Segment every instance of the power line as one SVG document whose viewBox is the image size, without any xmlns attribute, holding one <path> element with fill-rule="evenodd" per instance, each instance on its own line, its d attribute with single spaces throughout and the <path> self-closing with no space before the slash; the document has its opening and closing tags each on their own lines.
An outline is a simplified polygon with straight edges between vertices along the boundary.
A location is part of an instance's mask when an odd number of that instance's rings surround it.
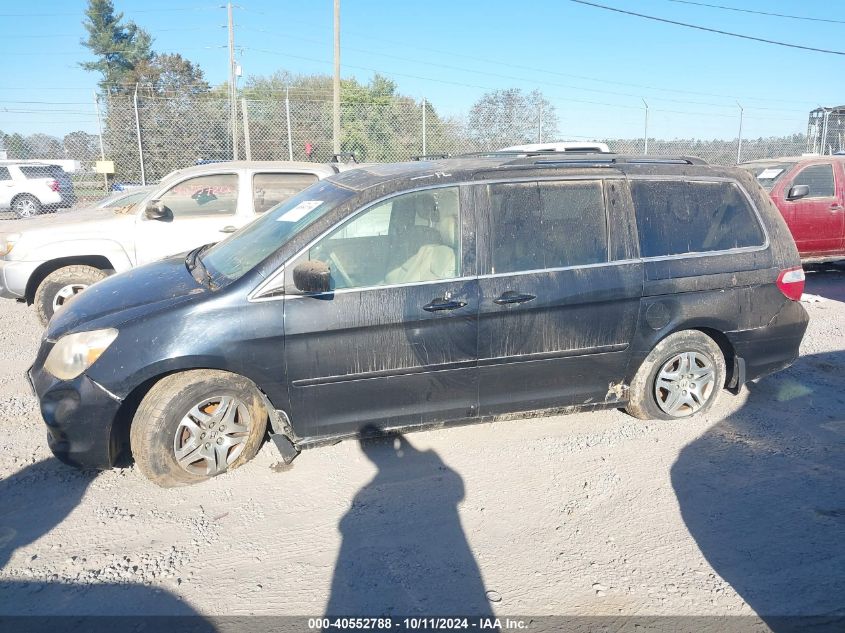
<svg viewBox="0 0 845 633">
<path fill-rule="evenodd" d="M 369 67 L 345 64 L 345 67 L 377 73 L 387 76 L 409 77 L 421 80 L 486 90 L 493 90 L 498 89 L 488 86 L 471 84 L 464 82 L 441 79 L 400 72 L 387 72 Z M 643 109 L 639 106 L 609 103 L 573 98 L 557 98 L 553 101 L 581 103 L 592 105 L 640 111 Z M 248 50 L 324 64 L 334 63 L 329 61 L 263 49 L 245 47 Z M 654 110 L 663 112 L 687 115 L 704 116 L 713 116 L 725 118 L 733 118 L 732 115 L 721 113 L 707 113 L 672 110 Z M 770 117 L 753 117 L 758 120 L 793 120 L 792 118 Z"/>
<path fill-rule="evenodd" d="M 65 33 L 63 34 L 38 34 L 16 35 L 4 35 L 2 39 L 22 39 L 49 38 L 53 39 L 58 38 L 78 38 L 78 35 Z M 188 31 L 207 30 L 208 27 L 191 27 L 154 29 L 156 33 L 163 32 L 169 32 L 176 31 L 181 32 Z"/>
<path fill-rule="evenodd" d="M 376 52 L 347 45 L 344 49 L 377 56 L 452 70 L 510 80 L 595 93 L 640 99 L 642 95 L 552 82 L 508 75 L 488 71 L 478 70 L 430 61 L 416 59 L 388 53 Z M 684 104 L 735 109 L 735 105 L 696 101 L 687 99 L 675 99 L 667 97 L 652 97 L 653 100 Z M 306 42 L 320 44 L 317 40 L 287 34 L 279 33 L 279 35 L 287 39 L 294 39 Z M 749 106 L 749 109 L 766 110 L 784 112 L 804 112 L 804 110 L 757 107 Z"/>
<path fill-rule="evenodd" d="M 763 11 L 732 7 L 723 5 L 711 4 L 689 0 L 667 0 L 667 1 L 681 4 L 692 5 L 752 14 L 791 19 L 830 23 L 841 24 L 845 24 L 845 21 L 840 20 L 783 14 Z"/>
<path fill-rule="evenodd" d="M 206 10 L 218 10 L 216 6 L 203 5 L 199 6 L 174 8 L 142 9 L 125 11 L 103 12 L 94 12 L 93 15 L 124 14 L 172 12 Z M 80 12 L 69 12 L 63 13 L 52 12 L 48 13 L 6 13 L 0 14 L 0 17 L 43 17 L 66 16 L 79 16 Z M 85 15 L 89 15 L 88 11 L 82 11 L 81 13 Z"/>
<path fill-rule="evenodd" d="M 776 45 L 785 47 L 837 55 L 845 56 L 845 51 L 840 51 L 816 48 L 746 35 L 701 26 L 638 13 L 583 0 L 568 0 L 575 3 L 642 18 L 660 22 L 738 38 Z"/>
<path fill-rule="evenodd" d="M 583 80 L 597 83 L 683 94 L 735 100 L 740 99 L 744 101 L 757 101 L 802 104 L 806 101 L 783 99 L 775 99 L 751 96 L 731 95 L 667 88 L 656 86 L 616 81 L 566 73 L 469 55 L 451 51 L 447 51 L 421 46 L 415 46 L 408 43 L 373 36 L 357 31 L 348 30 L 346 34 L 351 34 L 363 39 L 435 53 L 452 57 L 457 57 L 479 62 L 563 77 Z M 281 35 L 293 38 L 298 36 L 289 36 L 265 29 L 246 26 L 240 26 L 245 30 L 270 34 L 277 38 Z M 286 18 L 285 22 L 313 26 L 310 22 Z M 321 41 L 316 43 L 325 44 Z"/>
</svg>

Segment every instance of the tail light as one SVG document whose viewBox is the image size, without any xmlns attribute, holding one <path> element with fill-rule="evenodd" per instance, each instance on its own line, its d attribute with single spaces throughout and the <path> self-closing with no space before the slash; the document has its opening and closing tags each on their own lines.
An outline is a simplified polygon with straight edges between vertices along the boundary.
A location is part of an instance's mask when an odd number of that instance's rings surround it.
<svg viewBox="0 0 845 633">
<path fill-rule="evenodd" d="M 794 301 L 799 301 L 804 291 L 805 281 L 805 275 L 802 267 L 795 267 L 782 270 L 779 275 L 776 282 L 779 289 L 785 297 Z"/>
<path fill-rule="evenodd" d="M 58 181 L 58 180 L 53 179 L 48 182 L 48 187 L 54 192 L 59 192 L 60 190 L 60 185 Z"/>
</svg>

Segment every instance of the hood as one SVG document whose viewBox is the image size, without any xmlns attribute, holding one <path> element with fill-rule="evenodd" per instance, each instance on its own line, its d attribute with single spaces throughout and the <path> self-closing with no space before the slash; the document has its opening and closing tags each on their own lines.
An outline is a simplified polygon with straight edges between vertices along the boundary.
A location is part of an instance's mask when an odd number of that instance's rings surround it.
<svg viewBox="0 0 845 633">
<path fill-rule="evenodd" d="M 114 209 L 90 209 L 85 209 L 55 214 L 43 214 L 35 217 L 3 222 L 2 227 L 2 233 L 19 233 L 23 236 L 35 232 L 48 232 L 61 231 L 63 236 L 72 235 L 83 233 L 90 234 L 97 231 L 99 227 L 107 227 L 111 230 L 118 224 L 134 224 L 136 220 L 136 214 L 116 213 Z"/>
<path fill-rule="evenodd" d="M 44 337 L 54 340 L 71 331 L 116 327 L 132 319 L 145 316 L 161 310 L 206 296 L 210 293 L 209 289 L 196 281 L 186 267 L 184 254 L 162 260 L 109 277 L 95 284 L 81 293 L 51 319 Z"/>
</svg>

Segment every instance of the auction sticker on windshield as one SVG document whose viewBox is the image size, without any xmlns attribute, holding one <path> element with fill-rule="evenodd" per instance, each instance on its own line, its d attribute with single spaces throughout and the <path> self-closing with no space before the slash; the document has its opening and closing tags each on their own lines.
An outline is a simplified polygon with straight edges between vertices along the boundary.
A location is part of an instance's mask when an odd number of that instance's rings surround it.
<svg viewBox="0 0 845 633">
<path fill-rule="evenodd" d="M 323 204 L 323 201 L 317 200 L 307 200 L 300 203 L 280 216 L 276 221 L 295 222 L 299 220 L 312 210 Z"/>
</svg>

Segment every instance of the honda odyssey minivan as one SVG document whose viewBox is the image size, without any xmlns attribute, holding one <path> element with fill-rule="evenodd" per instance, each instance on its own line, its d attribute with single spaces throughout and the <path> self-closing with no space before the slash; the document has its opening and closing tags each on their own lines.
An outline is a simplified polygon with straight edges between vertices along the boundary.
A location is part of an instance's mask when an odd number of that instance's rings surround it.
<svg viewBox="0 0 845 633">
<path fill-rule="evenodd" d="M 360 435 L 366 429 L 389 431 L 490 420 L 521 413 L 623 407 L 635 417 L 678 421 L 709 410 L 724 389 L 737 391 L 747 382 L 788 366 L 795 360 L 809 319 L 799 300 L 805 282 L 795 245 L 780 214 L 750 172 L 706 165 L 700 159 L 544 154 L 476 157 L 371 166 L 338 174 L 316 183 L 218 243 L 131 270 L 96 283 L 51 320 L 30 374 L 55 455 L 80 467 L 108 468 L 127 450 L 143 474 L 162 487 L 194 483 L 235 468 L 254 456 L 268 435 L 289 462 L 300 450 Z"/>
</svg>

